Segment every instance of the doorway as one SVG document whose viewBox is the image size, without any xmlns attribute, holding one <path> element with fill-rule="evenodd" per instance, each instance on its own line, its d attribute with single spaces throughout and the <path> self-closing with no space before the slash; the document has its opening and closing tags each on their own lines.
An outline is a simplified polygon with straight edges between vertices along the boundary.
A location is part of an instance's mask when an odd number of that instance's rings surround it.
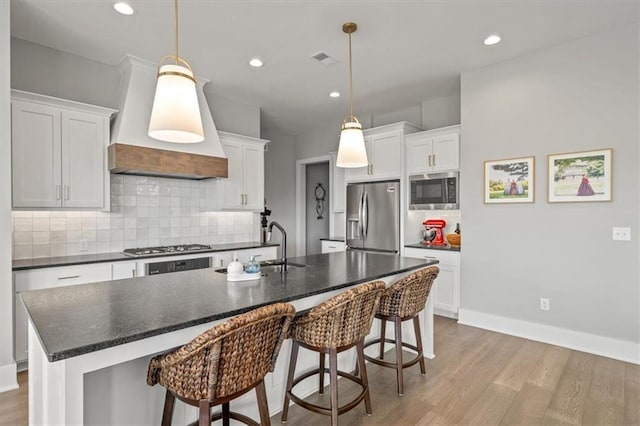
<svg viewBox="0 0 640 426">
<path fill-rule="evenodd" d="M 306 185 L 305 196 L 306 218 L 306 255 L 321 254 L 321 243 L 320 238 L 325 238 L 329 237 L 329 162 L 328 161 L 320 163 L 312 164 L 306 166 Z"/>
<path fill-rule="evenodd" d="M 330 237 L 332 219 L 331 215 L 330 194 L 330 189 L 332 185 L 333 174 L 331 173 L 332 159 L 331 155 L 325 155 L 296 161 L 296 256 L 302 256 L 314 253 L 317 247 L 319 254 L 321 245 L 320 238 Z M 328 178 L 323 186 L 325 190 L 324 208 L 322 221 L 317 219 L 315 195 L 315 189 L 319 181 L 312 175 L 307 185 L 307 168 L 317 165 L 327 170 Z M 315 229 L 320 224 L 328 226 L 324 231 L 317 231 L 307 237 L 307 222 L 309 222 L 311 228 Z M 309 247 L 312 251 L 307 252 L 307 241 L 311 241 Z M 314 239 L 318 245 L 314 247 Z M 321 236 L 320 232 L 325 232 Z"/>
</svg>

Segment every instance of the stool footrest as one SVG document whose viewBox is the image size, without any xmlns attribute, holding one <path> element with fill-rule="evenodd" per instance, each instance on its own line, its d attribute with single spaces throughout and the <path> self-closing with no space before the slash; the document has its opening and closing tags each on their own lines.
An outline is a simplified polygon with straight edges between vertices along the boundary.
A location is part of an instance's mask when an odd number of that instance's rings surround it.
<svg viewBox="0 0 640 426">
<path fill-rule="evenodd" d="M 302 381 L 314 375 L 321 374 L 319 368 L 307 372 L 298 377 L 293 381 L 291 389 L 287 394 L 291 400 L 300 406 L 314 412 L 326 415 L 331 415 L 331 408 L 310 403 L 300 398 L 293 393 L 293 388 Z M 345 378 L 357 384 L 362 387 L 362 390 L 358 396 L 344 405 L 338 407 L 338 414 L 342 414 L 350 410 L 356 406 L 365 398 L 368 388 L 369 387 L 365 386 L 360 378 L 352 374 L 338 370 L 337 375 Z M 325 373 L 329 370 L 325 368 Z"/>
<path fill-rule="evenodd" d="M 402 346 L 413 350 L 417 352 L 417 356 L 414 358 L 402 364 L 402 367 L 405 368 L 412 366 L 419 362 L 422 357 L 423 359 L 423 353 L 414 345 L 405 342 L 401 342 Z M 373 363 L 381 366 L 395 369 L 397 367 L 397 363 L 385 361 L 380 359 L 376 357 L 372 357 L 366 354 L 364 356 L 366 360 Z M 375 344 L 380 344 L 383 339 L 385 343 L 396 344 L 396 340 L 388 338 L 382 339 L 383 338 L 378 338 L 364 344 L 364 348 L 371 346 Z"/>
</svg>

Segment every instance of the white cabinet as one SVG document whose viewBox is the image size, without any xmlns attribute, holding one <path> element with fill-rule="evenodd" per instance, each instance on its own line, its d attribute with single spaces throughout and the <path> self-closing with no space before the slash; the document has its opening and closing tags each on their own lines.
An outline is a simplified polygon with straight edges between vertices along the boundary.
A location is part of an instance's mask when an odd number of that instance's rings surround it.
<svg viewBox="0 0 640 426">
<path fill-rule="evenodd" d="M 351 182 L 400 178 L 403 169 L 402 158 L 404 139 L 406 135 L 420 130 L 420 128 L 407 122 L 393 124 L 372 128 L 364 131 L 365 143 L 369 165 L 362 168 L 346 169 L 345 174 L 345 179 Z"/>
<path fill-rule="evenodd" d="M 116 262 L 111 265 L 112 271 L 111 279 L 115 280 L 133 278 L 137 276 L 137 264 L 134 260 L 129 262 Z"/>
<path fill-rule="evenodd" d="M 405 248 L 404 252 L 404 256 L 422 259 L 437 259 L 440 263 L 437 265 L 440 270 L 439 274 L 431 290 L 432 294 L 430 297 L 434 297 L 434 311 L 436 314 L 452 318 L 458 318 L 459 301 L 459 273 L 460 253 L 440 250 L 413 248 Z"/>
<path fill-rule="evenodd" d="M 42 289 L 110 280 L 112 276 L 111 263 L 100 263 L 98 264 L 36 269 L 14 272 L 15 304 L 15 320 L 14 324 L 15 352 L 16 362 L 26 361 L 28 357 L 27 342 L 27 313 L 22 302 L 17 294 L 22 291 Z"/>
<path fill-rule="evenodd" d="M 346 250 L 346 246 L 345 242 L 328 240 L 322 240 L 321 243 L 322 247 L 320 252 L 324 253 L 341 252 Z"/>
<path fill-rule="evenodd" d="M 115 110 L 14 90 L 12 94 L 12 158 L 13 208 L 108 208 L 109 175 L 106 165 L 106 147 L 109 142 L 109 119 Z"/>
<path fill-rule="evenodd" d="M 410 134 L 406 139 L 406 154 L 407 174 L 411 175 L 415 174 L 454 170 L 459 169 L 459 140 L 460 126 L 453 126 L 445 128 Z"/>
<path fill-rule="evenodd" d="M 262 211 L 264 204 L 264 148 L 268 141 L 250 137 L 223 132 L 219 132 L 221 143 L 228 160 L 228 178 L 212 181 L 208 186 L 207 204 L 209 210 L 239 210 Z"/>
</svg>

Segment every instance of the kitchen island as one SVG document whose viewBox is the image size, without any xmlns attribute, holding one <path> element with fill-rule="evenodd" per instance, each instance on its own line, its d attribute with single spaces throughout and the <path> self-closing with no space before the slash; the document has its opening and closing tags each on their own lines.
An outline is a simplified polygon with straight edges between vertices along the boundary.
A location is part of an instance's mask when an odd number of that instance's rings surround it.
<svg viewBox="0 0 640 426">
<path fill-rule="evenodd" d="M 164 389 L 146 386 L 146 366 L 151 356 L 184 344 L 202 332 L 230 317 L 267 304 L 286 301 L 293 303 L 297 310 L 307 309 L 354 285 L 379 279 L 389 283 L 410 272 L 438 262 L 360 252 L 344 252 L 293 258 L 290 262 L 307 266 L 290 268 L 286 274 L 265 269 L 260 280 L 228 283 L 224 274 L 208 269 L 27 292 L 21 294 L 29 316 L 29 422 L 33 424 L 157 424 L 161 415 Z M 283 346 L 275 371 L 266 380 L 270 409 L 274 413 L 281 409 L 289 348 L 288 344 Z M 421 318 L 425 356 L 433 357 L 433 307 L 430 299 Z M 178 403 L 174 415 L 175 423 L 184 423 L 195 419 L 198 411 Z M 234 409 L 255 416 L 253 394 L 248 394 L 233 404 Z M 301 371 L 317 363 L 317 356 L 310 356 L 299 361 Z M 355 362 L 346 355 L 341 361 L 347 367 Z M 372 335 L 378 334 L 378 327 L 374 325 Z M 308 392 L 314 388 L 310 382 Z"/>
</svg>

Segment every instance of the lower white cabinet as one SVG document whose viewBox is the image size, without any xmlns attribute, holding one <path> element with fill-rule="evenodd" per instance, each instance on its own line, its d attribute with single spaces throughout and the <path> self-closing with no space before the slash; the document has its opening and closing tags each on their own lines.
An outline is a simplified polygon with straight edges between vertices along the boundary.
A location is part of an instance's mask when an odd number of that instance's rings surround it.
<svg viewBox="0 0 640 426">
<path fill-rule="evenodd" d="M 15 320 L 14 324 L 15 348 L 15 362 L 22 362 L 27 360 L 28 356 L 27 333 L 27 313 L 19 297 L 18 293 L 22 291 L 35 290 L 110 280 L 112 276 L 112 267 L 110 263 L 97 263 L 99 264 L 79 265 L 61 267 L 34 269 L 14 272 L 15 304 Z"/>
<path fill-rule="evenodd" d="M 336 241 L 328 240 L 322 240 L 321 243 L 322 246 L 321 251 L 322 253 L 341 252 L 346 250 L 346 246 L 345 242 Z"/>
<path fill-rule="evenodd" d="M 132 278 L 137 276 L 137 264 L 134 260 L 129 262 L 116 262 L 112 264 L 112 274 L 111 279 L 114 280 L 125 279 Z"/>
<path fill-rule="evenodd" d="M 404 255 L 408 257 L 423 259 L 437 259 L 440 263 L 437 265 L 440 271 L 431 291 L 434 298 L 434 312 L 439 315 L 457 319 L 458 317 L 460 286 L 459 274 L 460 264 L 460 253 L 440 250 L 413 248 L 405 248 Z"/>
</svg>

